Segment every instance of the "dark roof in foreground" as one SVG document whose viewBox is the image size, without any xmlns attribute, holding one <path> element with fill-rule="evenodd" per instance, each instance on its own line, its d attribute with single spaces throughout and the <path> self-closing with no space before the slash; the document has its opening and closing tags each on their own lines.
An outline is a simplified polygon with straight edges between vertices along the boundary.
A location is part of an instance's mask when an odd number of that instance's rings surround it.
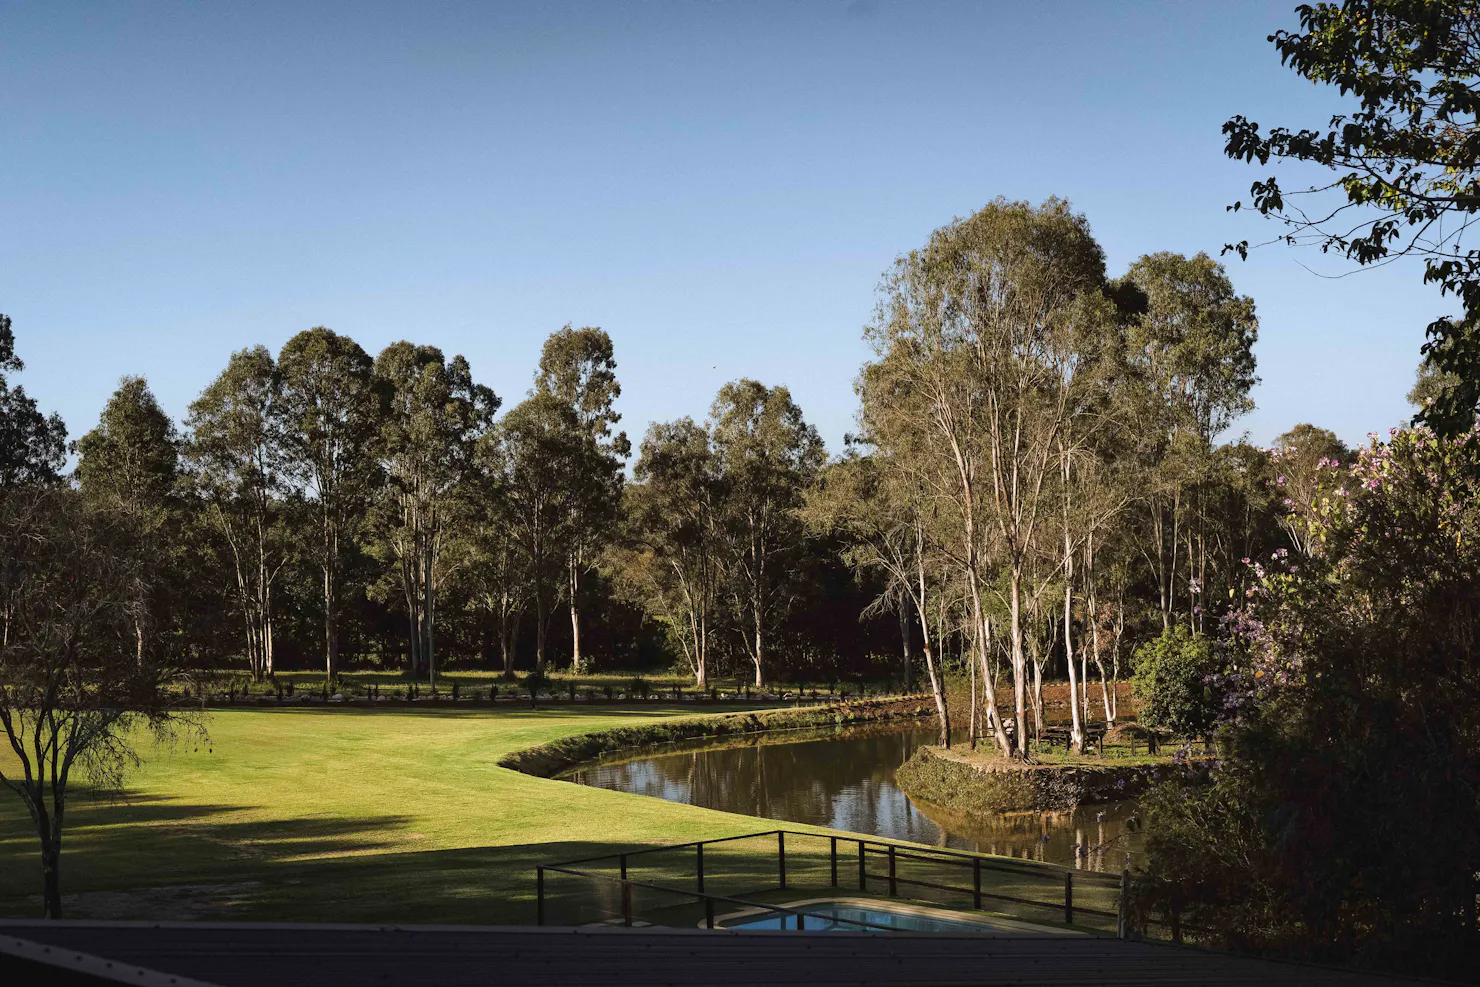
<svg viewBox="0 0 1480 987">
<path fill-rule="evenodd" d="M 1085 985 L 1089 984 L 1224 985 L 1400 984 L 1407 981 L 1310 966 L 1252 959 L 1161 944 L 1088 937 L 977 936 L 850 932 L 713 931 L 673 929 L 375 926 L 200 923 L 0 921 L 0 983 L 62 986 L 130 983 L 145 987 L 248 987 L 350 987 L 459 987 L 475 985 L 720 985 L 973 984 Z"/>
</svg>

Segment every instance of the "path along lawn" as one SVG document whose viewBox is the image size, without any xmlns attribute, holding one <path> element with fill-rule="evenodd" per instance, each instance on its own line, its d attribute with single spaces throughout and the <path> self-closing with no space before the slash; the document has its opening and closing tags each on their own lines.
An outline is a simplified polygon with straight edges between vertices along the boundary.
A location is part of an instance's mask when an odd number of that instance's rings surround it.
<svg viewBox="0 0 1480 987">
<path fill-rule="evenodd" d="M 382 711 L 303 709 L 217 710 L 208 718 L 209 742 L 170 750 L 144 747 L 145 765 L 129 777 L 126 803 L 75 797 L 69 808 L 62 861 L 63 909 L 70 917 L 436 923 L 533 923 L 533 865 L 611 852 L 640 843 L 670 843 L 763 830 L 775 825 L 752 818 L 518 774 L 495 764 L 504 753 L 573 734 L 639 723 L 688 711 L 647 704 L 642 709 Z M 38 844 L 23 804 L 13 793 L 0 791 L 0 915 L 39 915 L 40 871 Z"/>
</svg>

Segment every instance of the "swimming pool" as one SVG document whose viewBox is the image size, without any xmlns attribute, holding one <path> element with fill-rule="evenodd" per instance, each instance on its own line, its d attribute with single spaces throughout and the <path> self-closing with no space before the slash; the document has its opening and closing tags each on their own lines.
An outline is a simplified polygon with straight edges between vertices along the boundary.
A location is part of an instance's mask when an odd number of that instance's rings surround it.
<svg viewBox="0 0 1480 987">
<path fill-rule="evenodd" d="M 1074 930 L 1040 925 L 1003 918 L 872 899 L 850 898 L 829 898 L 789 902 L 780 907 L 806 912 L 805 916 L 796 916 L 760 909 L 752 909 L 717 917 L 715 926 L 727 929 L 762 930 L 851 931 L 888 931 L 977 934 L 986 935 L 1082 935 Z"/>
</svg>

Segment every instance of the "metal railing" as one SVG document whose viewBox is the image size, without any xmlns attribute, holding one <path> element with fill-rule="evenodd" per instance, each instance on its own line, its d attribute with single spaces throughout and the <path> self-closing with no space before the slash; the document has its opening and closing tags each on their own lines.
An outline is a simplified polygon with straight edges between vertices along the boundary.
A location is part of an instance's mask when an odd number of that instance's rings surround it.
<svg viewBox="0 0 1480 987">
<path fill-rule="evenodd" d="M 874 838 L 778 830 L 654 847 L 536 867 L 537 923 L 589 924 L 593 913 L 608 923 L 716 925 L 717 905 L 775 916 L 782 928 L 806 928 L 809 920 L 824 926 L 885 928 L 869 922 L 832 916 L 756 898 L 784 892 L 849 889 L 868 896 L 911 899 L 981 911 L 990 907 L 1034 922 L 1060 924 L 1087 931 L 1126 936 L 1125 893 L 1127 876 L 1075 870 L 1041 862 L 915 845 Z M 557 900 L 572 907 L 569 922 L 552 915 Z M 557 883 L 575 884 L 576 893 L 561 895 Z"/>
</svg>

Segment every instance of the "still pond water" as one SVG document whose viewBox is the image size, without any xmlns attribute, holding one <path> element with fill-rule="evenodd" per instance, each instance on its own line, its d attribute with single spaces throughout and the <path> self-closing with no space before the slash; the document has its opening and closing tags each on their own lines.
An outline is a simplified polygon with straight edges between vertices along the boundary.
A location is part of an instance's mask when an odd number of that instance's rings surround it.
<svg viewBox="0 0 1480 987">
<path fill-rule="evenodd" d="M 895 772 L 920 746 L 936 742 L 933 726 L 890 724 L 821 731 L 801 731 L 673 746 L 637 759 L 588 765 L 561 776 L 572 782 L 758 817 L 831 828 L 932 845 L 1047 861 L 1080 868 L 1117 872 L 1140 851 L 1139 836 L 1126 825 L 1136 812 L 1132 802 L 1083 806 L 1071 812 L 1015 812 L 972 818 L 911 800 L 895 784 Z"/>
</svg>

